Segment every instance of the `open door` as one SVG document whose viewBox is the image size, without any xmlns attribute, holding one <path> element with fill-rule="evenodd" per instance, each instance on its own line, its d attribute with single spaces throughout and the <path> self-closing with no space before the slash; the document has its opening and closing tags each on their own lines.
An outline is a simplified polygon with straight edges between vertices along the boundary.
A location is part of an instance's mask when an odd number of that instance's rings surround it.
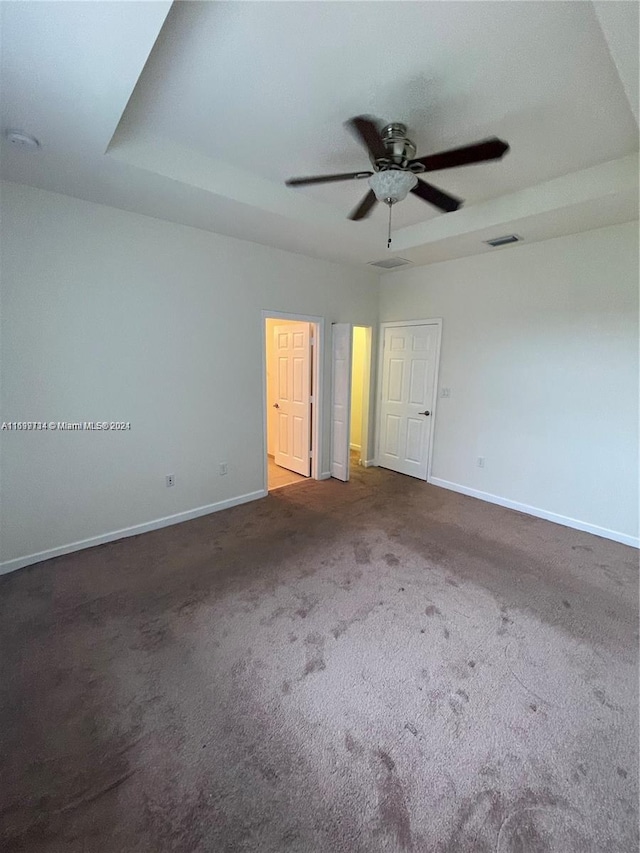
<svg viewBox="0 0 640 853">
<path fill-rule="evenodd" d="M 330 471 L 332 477 L 345 481 L 349 479 L 350 433 L 351 377 L 352 353 L 352 324 L 332 324 L 332 378 L 331 415 L 332 419 L 331 466 Z"/>
<path fill-rule="evenodd" d="M 311 397 L 310 393 L 311 373 L 310 323 L 293 322 L 277 325 L 274 329 L 274 342 L 276 358 L 276 401 L 272 404 L 277 411 L 276 440 L 274 458 L 277 465 L 307 477 L 310 476 L 311 452 Z"/>
</svg>

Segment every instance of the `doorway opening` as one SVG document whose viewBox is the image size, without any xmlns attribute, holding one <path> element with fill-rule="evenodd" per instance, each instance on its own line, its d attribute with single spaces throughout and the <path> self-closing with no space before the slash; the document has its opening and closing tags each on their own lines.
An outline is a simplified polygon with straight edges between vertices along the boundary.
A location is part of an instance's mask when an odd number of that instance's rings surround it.
<svg viewBox="0 0 640 853">
<path fill-rule="evenodd" d="M 318 466 L 320 390 L 319 353 L 321 346 L 322 319 L 263 312 L 264 328 L 265 390 L 265 490 L 271 491 L 302 482 L 309 477 L 319 478 Z"/>
<path fill-rule="evenodd" d="M 369 412 L 370 390 L 371 342 L 371 327 L 354 326 L 352 336 L 351 383 L 350 449 L 350 463 L 367 466 L 371 463 L 368 450 L 369 446 Z"/>
<path fill-rule="evenodd" d="M 331 397 L 332 409 L 331 476 L 342 481 L 349 481 L 351 464 L 374 465 L 370 455 L 370 433 L 371 355 L 372 327 L 356 326 L 346 323 L 335 323 L 332 327 L 332 386 Z"/>
</svg>

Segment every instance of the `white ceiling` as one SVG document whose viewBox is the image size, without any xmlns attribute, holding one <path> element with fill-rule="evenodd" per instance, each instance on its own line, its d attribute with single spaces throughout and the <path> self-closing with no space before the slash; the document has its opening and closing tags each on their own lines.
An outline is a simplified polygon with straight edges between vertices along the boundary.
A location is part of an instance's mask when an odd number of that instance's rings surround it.
<svg viewBox="0 0 640 853">
<path fill-rule="evenodd" d="M 509 141 L 512 151 L 501 161 L 431 174 L 434 183 L 467 201 L 461 212 L 444 215 L 412 196 L 394 209 L 394 243 L 418 264 L 485 250 L 480 238 L 489 227 L 535 240 L 632 218 L 637 212 L 637 153 L 638 5 L 633 2 L 478 2 L 180 2 L 169 9 L 169 2 L 14 2 L 2 4 L 2 128 L 22 129 L 40 138 L 43 148 L 33 155 L 2 145 L 2 177 L 319 257 L 362 263 L 386 256 L 386 208 L 378 207 L 370 219 L 356 224 L 344 218 L 367 189 L 364 181 L 295 190 L 283 187 L 286 176 L 366 169 L 368 158 L 342 126 L 345 119 L 360 112 L 407 123 L 419 156 L 496 135 Z M 626 186 L 618 170 L 600 171 L 595 182 L 591 167 L 611 161 L 622 162 Z"/>
</svg>

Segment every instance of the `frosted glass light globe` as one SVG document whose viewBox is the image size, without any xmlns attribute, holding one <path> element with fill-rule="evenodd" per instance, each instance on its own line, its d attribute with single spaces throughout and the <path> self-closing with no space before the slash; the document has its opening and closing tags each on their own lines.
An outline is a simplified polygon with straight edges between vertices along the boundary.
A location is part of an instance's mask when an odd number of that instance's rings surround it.
<svg viewBox="0 0 640 853">
<path fill-rule="evenodd" d="M 375 173 L 369 179 L 369 185 L 374 192 L 378 201 L 385 202 L 389 199 L 394 203 L 401 201 L 406 198 L 408 193 L 418 182 L 416 176 L 411 172 L 395 169 L 389 169 Z"/>
</svg>

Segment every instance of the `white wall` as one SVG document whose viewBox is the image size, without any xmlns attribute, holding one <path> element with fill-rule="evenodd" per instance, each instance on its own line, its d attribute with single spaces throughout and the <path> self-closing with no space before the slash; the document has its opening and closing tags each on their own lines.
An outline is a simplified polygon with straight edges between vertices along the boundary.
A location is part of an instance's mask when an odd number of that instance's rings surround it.
<svg viewBox="0 0 640 853">
<path fill-rule="evenodd" d="M 438 399 L 433 462 L 434 481 L 488 494 L 557 516 L 568 517 L 591 529 L 631 542 L 638 534 L 638 222 L 634 222 L 385 275 L 381 288 L 380 317 L 382 321 L 443 317 L 443 330 L 439 386 L 451 388 L 451 397 Z M 477 456 L 485 456 L 485 469 L 476 467 Z"/>
<path fill-rule="evenodd" d="M 2 363 L 0 421 L 131 421 L 131 432 L 0 432 L 2 495 L 0 558 L 6 571 L 28 561 L 28 556 L 237 497 L 258 494 L 263 488 L 262 309 L 326 317 L 323 470 L 329 469 L 330 322 L 374 323 L 377 317 L 378 279 L 374 274 L 14 184 L 2 184 Z M 165 488 L 165 474 L 175 474 L 176 486 Z M 219 477 L 218 464 L 228 463 L 228 475 Z"/>
<path fill-rule="evenodd" d="M 262 309 L 326 317 L 323 470 L 329 463 L 329 370 L 331 321 L 376 326 L 378 284 L 373 274 L 14 184 L 2 184 L 1 280 L 2 338 L 0 420 L 131 420 L 131 432 L 0 433 L 2 508 L 0 515 L 0 559 L 6 570 L 28 563 L 30 556 L 263 490 L 262 365 Z M 451 388 L 451 398 L 438 400 L 433 473 L 439 481 L 489 494 L 631 538 L 638 536 L 638 251 L 637 222 L 392 274 L 383 278 L 380 320 L 444 317 L 440 385 Z M 176 475 L 176 486 L 167 490 L 163 479 L 168 472 Z M 228 462 L 228 476 L 217 475 L 220 461 Z M 474 466 L 479 455 L 487 458 L 484 470 Z"/>
</svg>

